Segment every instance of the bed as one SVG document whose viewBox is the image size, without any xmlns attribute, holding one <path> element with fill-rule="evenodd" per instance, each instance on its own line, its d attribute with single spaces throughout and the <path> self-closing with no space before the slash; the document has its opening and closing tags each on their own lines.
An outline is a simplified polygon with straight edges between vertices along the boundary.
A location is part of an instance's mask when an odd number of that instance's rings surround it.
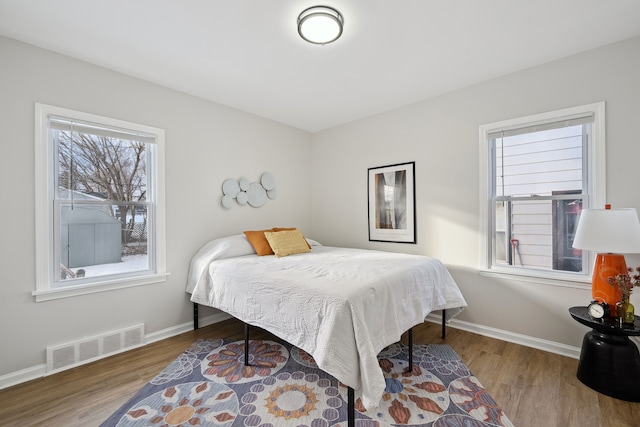
<svg viewBox="0 0 640 427">
<path fill-rule="evenodd" d="M 244 234 L 213 240 L 201 248 L 191 261 L 186 290 L 195 307 L 200 304 L 219 309 L 250 325 L 262 328 L 312 355 L 319 367 L 358 393 L 365 408 L 376 408 L 384 391 L 385 381 L 377 359 L 378 352 L 398 341 L 403 333 L 423 322 L 428 314 L 435 310 L 443 310 L 443 323 L 458 314 L 467 304 L 451 275 L 440 261 L 424 256 L 324 246 L 313 240 L 306 238 L 310 251 L 289 256 L 259 256 Z"/>
</svg>

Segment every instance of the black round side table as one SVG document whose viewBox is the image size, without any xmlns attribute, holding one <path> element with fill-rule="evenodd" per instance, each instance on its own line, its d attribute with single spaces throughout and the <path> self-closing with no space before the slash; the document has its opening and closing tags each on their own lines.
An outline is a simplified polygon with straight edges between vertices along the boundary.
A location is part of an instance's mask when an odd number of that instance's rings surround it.
<svg viewBox="0 0 640 427">
<path fill-rule="evenodd" d="M 582 345 L 577 373 L 577 377 L 582 383 L 599 392 L 618 399 L 635 402 L 640 402 L 640 353 L 637 346 L 628 338 L 632 336 L 640 336 L 640 317 L 636 315 L 634 324 L 620 326 L 616 319 L 594 319 L 588 313 L 586 307 L 573 307 L 568 310 L 576 321 L 593 329 L 585 334 Z"/>
</svg>

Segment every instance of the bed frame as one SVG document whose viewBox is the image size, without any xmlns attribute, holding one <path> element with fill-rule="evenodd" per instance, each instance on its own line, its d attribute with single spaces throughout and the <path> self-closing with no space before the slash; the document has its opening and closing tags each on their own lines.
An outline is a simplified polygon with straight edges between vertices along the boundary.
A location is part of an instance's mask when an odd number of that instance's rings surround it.
<svg viewBox="0 0 640 427">
<path fill-rule="evenodd" d="M 355 427 L 355 393 L 353 388 L 348 387 L 347 393 L 348 397 L 347 406 L 347 427 Z M 413 357 L 412 353 L 413 345 L 413 328 L 410 328 L 407 332 L 409 355 L 407 371 L 410 372 L 413 370 Z M 244 322 L 244 333 L 245 347 L 244 362 L 245 366 L 249 366 L 249 355 L 248 351 L 249 347 L 249 324 Z M 194 330 L 199 328 L 198 307 L 198 303 L 193 303 L 193 316 Z M 442 318 L 441 333 L 442 339 L 446 339 L 446 308 L 442 312 Z"/>
<path fill-rule="evenodd" d="M 193 305 L 193 320 L 194 330 L 199 329 L 199 310 L 198 308 L 199 304 L 194 302 Z M 442 339 L 446 339 L 446 309 L 442 310 L 441 334 Z"/>
</svg>

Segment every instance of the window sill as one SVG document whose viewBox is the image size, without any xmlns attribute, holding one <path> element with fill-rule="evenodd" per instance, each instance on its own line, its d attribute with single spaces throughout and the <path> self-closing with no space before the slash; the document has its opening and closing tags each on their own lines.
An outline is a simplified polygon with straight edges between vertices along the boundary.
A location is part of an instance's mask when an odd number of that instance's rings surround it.
<svg viewBox="0 0 640 427">
<path fill-rule="evenodd" d="M 486 277 L 493 277 L 547 285 L 579 289 L 590 289 L 591 285 L 591 277 L 587 276 L 583 276 L 542 274 L 535 274 L 529 271 L 525 272 L 518 271 L 479 269 L 479 275 Z"/>
<path fill-rule="evenodd" d="M 165 282 L 169 273 L 161 273 L 151 275 L 125 279 L 107 281 L 86 285 L 69 286 L 55 289 L 37 290 L 32 292 L 36 302 L 40 302 L 76 296 L 132 287 L 141 286 L 156 283 Z"/>
</svg>

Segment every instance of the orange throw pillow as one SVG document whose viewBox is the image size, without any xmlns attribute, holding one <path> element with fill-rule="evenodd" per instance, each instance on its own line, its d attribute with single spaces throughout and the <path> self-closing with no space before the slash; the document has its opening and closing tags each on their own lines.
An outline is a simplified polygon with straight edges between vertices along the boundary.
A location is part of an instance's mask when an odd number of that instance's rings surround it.
<svg viewBox="0 0 640 427">
<path fill-rule="evenodd" d="M 273 231 L 267 228 L 267 230 L 247 231 L 243 231 L 248 240 L 251 245 L 252 245 L 258 256 L 270 255 L 274 254 L 274 253 L 269 244 L 269 243 L 264 235 L 265 231 Z"/>
</svg>

